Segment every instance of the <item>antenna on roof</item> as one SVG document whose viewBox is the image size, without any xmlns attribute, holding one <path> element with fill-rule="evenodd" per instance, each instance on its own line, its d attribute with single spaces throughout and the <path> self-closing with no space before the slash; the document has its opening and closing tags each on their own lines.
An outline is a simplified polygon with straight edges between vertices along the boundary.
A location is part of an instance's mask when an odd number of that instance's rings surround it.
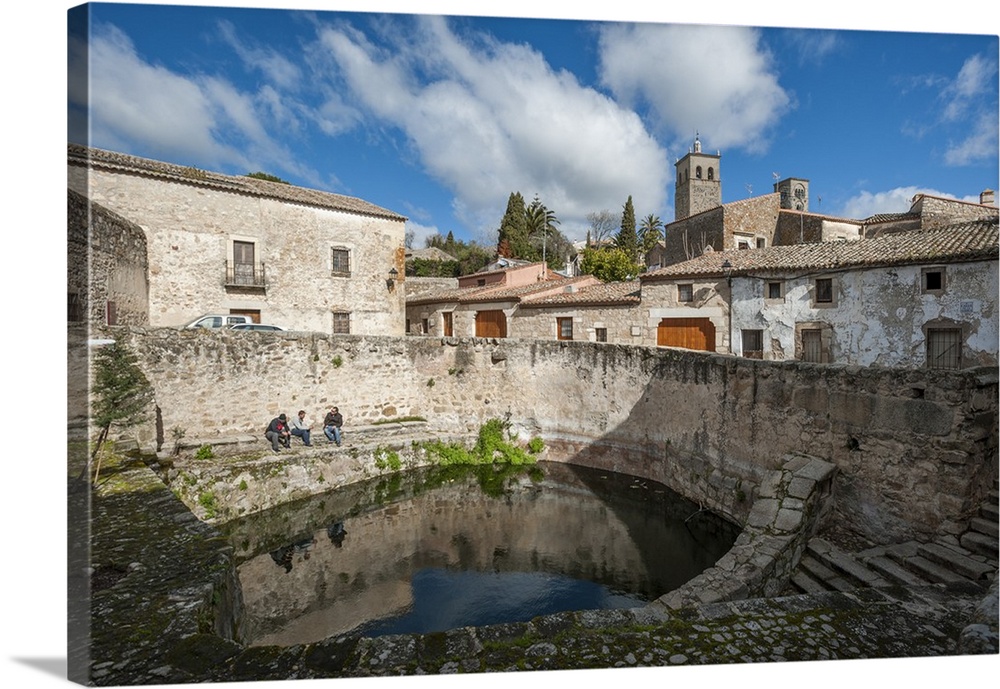
<svg viewBox="0 0 1000 689">
<path fill-rule="evenodd" d="M 752 184 L 747 183 L 749 184 L 745 184 L 745 187 L 747 191 L 749 196 L 752 196 Z"/>
<path fill-rule="evenodd" d="M 778 172 L 772 172 L 772 176 L 776 184 L 778 181 L 780 176 Z"/>
</svg>

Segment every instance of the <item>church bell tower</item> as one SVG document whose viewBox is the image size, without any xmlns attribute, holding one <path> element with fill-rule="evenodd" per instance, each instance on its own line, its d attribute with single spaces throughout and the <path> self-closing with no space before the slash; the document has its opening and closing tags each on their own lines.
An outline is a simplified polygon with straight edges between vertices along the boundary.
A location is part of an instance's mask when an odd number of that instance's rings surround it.
<svg viewBox="0 0 1000 689">
<path fill-rule="evenodd" d="M 682 158 L 675 163 L 676 172 L 675 191 L 675 221 L 685 218 L 721 205 L 720 154 L 713 155 L 702 152 L 700 139 L 697 133 L 692 149 Z"/>
</svg>

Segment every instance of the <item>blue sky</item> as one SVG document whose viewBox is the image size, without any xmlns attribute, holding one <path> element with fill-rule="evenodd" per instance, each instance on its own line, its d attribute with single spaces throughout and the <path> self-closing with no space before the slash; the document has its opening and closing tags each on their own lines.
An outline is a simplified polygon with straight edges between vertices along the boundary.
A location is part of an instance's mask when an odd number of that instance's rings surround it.
<svg viewBox="0 0 1000 689">
<path fill-rule="evenodd" d="M 307 10 L 104 4 L 93 4 L 89 43 L 91 143 L 98 147 L 234 174 L 261 170 L 305 186 L 357 196 L 405 215 L 420 247 L 424 236 L 436 232 L 492 244 L 510 192 L 519 191 L 529 200 L 536 194 L 557 216 L 569 239 L 583 239 L 589 212 L 620 209 L 631 194 L 638 218 L 651 213 L 673 221 L 673 165 L 699 135 L 704 151 L 722 153 L 720 168 L 724 203 L 772 191 L 775 175 L 810 179 L 811 210 L 851 218 L 904 210 L 917 191 L 975 201 L 982 189 L 998 187 L 998 43 L 995 29 L 975 22 L 964 34 L 899 31 L 891 17 L 876 25 L 890 30 L 710 25 L 685 17 L 673 24 L 658 14 L 638 22 L 544 19 L 544 2 L 528 18 L 456 16 L 462 9 L 420 15 L 324 11 L 322 2 Z M 85 140 L 72 106 L 87 101 L 70 72 L 70 140 Z M 69 43 L 71 65 L 79 46 Z"/>
</svg>

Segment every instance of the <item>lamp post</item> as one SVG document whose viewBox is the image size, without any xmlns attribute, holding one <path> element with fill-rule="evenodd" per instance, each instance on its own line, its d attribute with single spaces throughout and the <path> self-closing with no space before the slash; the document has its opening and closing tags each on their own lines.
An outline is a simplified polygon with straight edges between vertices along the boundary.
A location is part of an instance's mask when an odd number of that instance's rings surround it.
<svg viewBox="0 0 1000 689">
<path fill-rule="evenodd" d="M 386 281 L 387 287 L 390 291 L 394 291 L 395 286 L 398 275 L 398 270 L 393 266 L 388 273 L 388 277 Z"/>
<path fill-rule="evenodd" d="M 732 305 L 733 301 L 732 292 L 732 280 L 731 276 L 732 270 L 732 265 L 728 259 L 725 259 L 721 267 L 725 273 L 727 285 L 727 328 L 728 346 L 730 354 L 734 354 L 733 348 L 732 325 Z"/>
</svg>

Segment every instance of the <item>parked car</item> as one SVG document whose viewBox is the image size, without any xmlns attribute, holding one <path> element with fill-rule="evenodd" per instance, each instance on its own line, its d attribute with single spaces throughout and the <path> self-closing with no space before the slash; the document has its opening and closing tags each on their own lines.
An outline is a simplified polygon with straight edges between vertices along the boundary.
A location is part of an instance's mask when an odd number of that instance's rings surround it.
<svg viewBox="0 0 1000 689">
<path fill-rule="evenodd" d="M 276 325 L 253 323 L 237 323 L 229 328 L 233 330 L 246 331 L 283 331 L 286 329 Z"/>
<path fill-rule="evenodd" d="M 183 328 L 218 328 L 229 327 L 239 324 L 249 324 L 253 322 L 250 316 L 237 314 L 208 314 L 199 317 L 186 324 Z"/>
</svg>

